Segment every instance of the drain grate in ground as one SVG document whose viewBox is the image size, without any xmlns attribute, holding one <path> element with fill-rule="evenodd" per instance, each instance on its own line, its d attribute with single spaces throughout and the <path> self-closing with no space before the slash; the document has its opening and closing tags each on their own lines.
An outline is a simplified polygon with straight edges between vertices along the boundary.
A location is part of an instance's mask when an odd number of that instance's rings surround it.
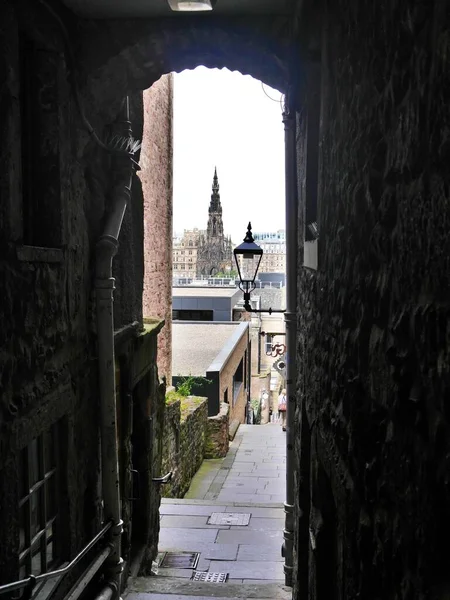
<svg viewBox="0 0 450 600">
<path fill-rule="evenodd" d="M 213 525 L 220 525 L 243 526 L 247 526 L 249 523 L 251 515 L 250 513 L 212 513 L 208 520 L 208 524 Z"/>
<path fill-rule="evenodd" d="M 195 569 L 198 563 L 200 553 L 194 552 L 166 552 L 162 558 L 159 563 L 159 568 L 168 568 L 191 569 Z"/>
<path fill-rule="evenodd" d="M 191 578 L 194 581 L 198 581 L 216 583 L 222 583 L 226 582 L 229 574 L 227 573 L 204 572 L 200 571 L 194 571 L 194 572 Z"/>
</svg>

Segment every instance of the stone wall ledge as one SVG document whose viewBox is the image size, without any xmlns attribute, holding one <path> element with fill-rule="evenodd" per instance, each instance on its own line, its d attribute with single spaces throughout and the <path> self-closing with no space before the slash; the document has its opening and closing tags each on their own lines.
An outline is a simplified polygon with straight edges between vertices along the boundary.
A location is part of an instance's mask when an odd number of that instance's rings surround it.
<svg viewBox="0 0 450 600">
<path fill-rule="evenodd" d="M 207 426 L 207 430 L 205 448 L 205 459 L 221 458 L 225 457 L 227 454 L 229 446 L 229 414 L 230 408 L 228 403 L 222 403 L 218 415 L 208 417 Z"/>
<path fill-rule="evenodd" d="M 240 421 L 236 419 L 235 419 L 230 423 L 229 430 L 229 439 L 231 442 L 234 438 L 236 434 L 240 424 Z"/>
</svg>

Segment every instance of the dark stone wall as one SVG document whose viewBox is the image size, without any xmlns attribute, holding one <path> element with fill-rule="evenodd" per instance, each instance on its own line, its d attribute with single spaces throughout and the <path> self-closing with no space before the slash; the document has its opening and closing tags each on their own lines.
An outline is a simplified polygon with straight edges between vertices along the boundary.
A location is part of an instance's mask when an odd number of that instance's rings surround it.
<svg viewBox="0 0 450 600">
<path fill-rule="evenodd" d="M 100 95 L 105 98 L 104 113 L 112 116 L 117 109 L 118 98 L 131 90 L 146 90 L 164 74 L 197 68 L 200 64 L 210 68 L 226 68 L 250 75 L 277 89 L 286 90 L 288 83 L 289 40 L 291 21 L 289 16 L 241 16 L 217 17 L 213 13 L 206 18 L 186 14 L 181 18 L 126 20 L 83 20 L 77 32 L 77 57 L 83 66 L 84 78 L 83 93 L 88 103 Z M 97 108 L 94 103 L 92 110 L 95 116 Z"/>
<path fill-rule="evenodd" d="M 308 106 L 305 96 L 310 82 L 307 77 L 298 122 L 299 195 L 301 204 L 300 243 L 303 247 L 305 205 L 311 198 L 311 182 L 318 192 L 319 253 L 317 272 L 302 268 L 299 278 L 299 401 L 296 418 L 297 437 L 296 498 L 296 597 L 322 598 L 401 599 L 444 598 L 448 592 L 450 505 L 449 472 L 449 286 L 450 226 L 449 169 L 450 14 L 447 2 L 376 2 L 328 2 L 323 25 L 324 34 L 319 85 L 322 91 L 318 181 L 308 161 Z M 309 596 L 305 596 L 305 556 L 309 556 Z"/>
<path fill-rule="evenodd" d="M 22 449 L 56 422 L 60 422 L 62 431 L 60 529 L 63 533 L 61 560 L 69 560 L 99 529 L 101 522 L 98 385 L 94 284 L 95 244 L 102 231 L 114 176 L 114 164 L 110 156 L 93 143 L 82 122 L 76 106 L 70 73 L 75 65 L 69 64 L 60 24 L 38 2 L 0 2 L 0 138 L 0 538 L 0 584 L 18 579 L 19 529 L 19 456 Z M 127 211 L 114 268 L 116 278 L 115 321 L 118 330 L 137 320 L 137 328 L 142 327 L 143 229 L 142 191 L 139 180 L 135 176 L 131 201 Z M 105 139 L 120 114 L 121 102 L 116 103 L 114 113 L 102 114 L 104 98 L 98 93 L 84 108 L 87 117 L 95 113 L 94 125 L 100 137 Z M 131 117 L 136 137 L 142 136 L 142 94 L 131 95 Z M 78 26 L 76 18 L 68 12 L 60 12 L 70 36 Z M 156 366 L 156 335 L 154 352 L 148 356 L 153 374 L 154 397 L 159 384 Z M 132 364 L 137 347 L 131 343 L 126 360 Z M 23 76 L 24 62 L 28 61 L 29 87 Z M 157 514 L 151 513 L 151 527 L 156 530 Z M 158 454 L 155 450 L 153 467 L 158 470 Z M 160 502 L 151 489 L 151 503 Z M 155 435 L 161 435 L 160 427 L 155 423 Z M 157 540 L 148 539 L 154 551 Z"/>
<path fill-rule="evenodd" d="M 166 473 L 162 460 L 163 454 L 162 448 L 165 405 L 165 385 L 160 383 L 157 366 L 157 337 L 164 323 L 160 321 L 145 325 L 145 330 L 137 335 L 132 331 L 127 335 L 116 334 L 116 394 L 119 436 L 119 458 L 122 510 L 122 519 L 124 523 L 124 532 L 122 538 L 122 556 L 125 561 L 125 579 L 128 575 L 134 560 L 139 554 L 143 555 L 145 563 L 150 566 L 157 553 L 157 547 L 159 532 L 159 509 L 161 493 L 160 486 L 152 481 L 153 477 L 158 477 Z"/>
<path fill-rule="evenodd" d="M 98 491 L 97 381 L 95 351 L 90 330 L 90 252 L 83 201 L 87 194 L 82 161 L 74 160 L 77 124 L 74 105 L 67 81 L 67 70 L 59 31 L 46 13 L 22 2 L 13 5 L 4 1 L 0 6 L 0 37 L 2 49 L 0 60 L 0 126 L 1 138 L 0 161 L 0 286 L 2 291 L 0 302 L 0 531 L 0 582 L 5 583 L 18 578 L 19 517 L 18 498 L 18 463 L 20 451 L 55 422 L 62 420 L 66 443 L 61 476 L 62 481 L 61 524 L 66 533 L 61 553 L 63 559 L 69 557 L 98 530 L 100 514 Z M 27 131 L 23 111 L 23 84 L 20 80 L 20 67 L 24 41 L 32 46 L 29 53 L 39 54 L 43 77 L 34 82 L 35 99 L 41 102 L 40 122 L 35 123 L 31 160 L 42 173 L 32 178 L 30 171 L 22 178 Z M 26 195 L 27 182 L 39 182 L 41 175 L 48 183 L 31 198 Z M 30 223 L 25 218 L 31 202 L 39 202 L 40 211 L 36 210 Z M 46 234 L 57 225 L 58 242 Z M 30 245 L 37 235 L 40 247 Z M 30 224 L 35 231 L 32 237 L 28 230 Z M 58 128 L 49 127 L 56 118 Z M 41 248 L 47 242 L 49 248 Z"/>
</svg>

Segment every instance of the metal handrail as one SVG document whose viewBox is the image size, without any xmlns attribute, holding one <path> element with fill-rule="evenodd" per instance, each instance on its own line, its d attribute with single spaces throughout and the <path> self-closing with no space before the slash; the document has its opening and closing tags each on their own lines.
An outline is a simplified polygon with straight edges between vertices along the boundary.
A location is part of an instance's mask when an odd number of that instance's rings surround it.
<svg viewBox="0 0 450 600">
<path fill-rule="evenodd" d="M 36 576 L 31 575 L 25 579 L 20 580 L 3 585 L 0 585 L 0 595 L 20 589 L 29 586 L 33 588 L 39 583 L 45 580 L 65 575 L 72 569 L 113 526 L 113 522 L 109 521 L 99 532 L 75 557 L 69 564 L 62 568 Z"/>
</svg>

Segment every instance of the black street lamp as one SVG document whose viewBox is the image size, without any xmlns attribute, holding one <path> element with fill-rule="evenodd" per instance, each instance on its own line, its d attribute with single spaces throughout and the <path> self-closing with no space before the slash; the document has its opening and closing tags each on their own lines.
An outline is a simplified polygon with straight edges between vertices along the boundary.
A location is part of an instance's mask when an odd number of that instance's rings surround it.
<svg viewBox="0 0 450 600">
<path fill-rule="evenodd" d="M 241 244 L 234 249 L 234 255 L 240 280 L 239 287 L 244 292 L 244 309 L 249 312 L 258 313 L 267 313 L 272 314 L 273 312 L 284 313 L 284 309 L 254 309 L 250 303 L 250 294 L 256 288 L 255 281 L 263 254 L 262 248 L 255 243 L 251 229 L 251 224 L 249 221 L 247 232 L 242 244 Z"/>
</svg>

